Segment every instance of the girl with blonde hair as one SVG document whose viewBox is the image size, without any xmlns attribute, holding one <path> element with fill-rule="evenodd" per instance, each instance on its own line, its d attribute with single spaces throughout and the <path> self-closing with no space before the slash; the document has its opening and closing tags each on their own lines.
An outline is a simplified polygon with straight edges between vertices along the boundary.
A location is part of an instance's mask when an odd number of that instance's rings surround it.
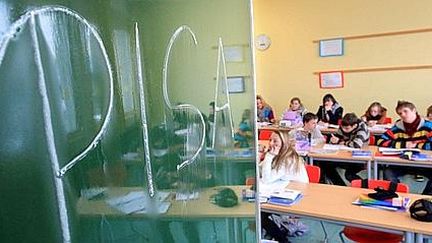
<svg viewBox="0 0 432 243">
<path fill-rule="evenodd" d="M 279 187 L 280 185 L 284 185 L 284 182 L 293 181 L 308 183 L 309 181 L 303 159 L 298 154 L 295 150 L 294 140 L 291 140 L 288 131 L 274 131 L 270 138 L 269 145 L 269 149 L 265 155 L 263 160 L 260 164 L 261 170 L 260 191 L 265 187 L 270 188 Z M 265 232 L 265 237 L 277 240 L 279 242 L 289 242 L 287 236 L 299 236 L 306 232 L 308 227 L 296 219 L 288 217 L 284 217 L 280 215 L 261 212 L 261 225 Z"/>
<path fill-rule="evenodd" d="M 261 168 L 261 183 L 268 184 L 275 183 L 281 181 L 290 181 L 309 182 L 308 176 L 305 168 L 304 161 L 295 150 L 295 141 L 291 139 L 288 131 L 274 131 L 270 138 L 268 151 L 265 155 L 263 160 L 260 164 Z"/>
</svg>

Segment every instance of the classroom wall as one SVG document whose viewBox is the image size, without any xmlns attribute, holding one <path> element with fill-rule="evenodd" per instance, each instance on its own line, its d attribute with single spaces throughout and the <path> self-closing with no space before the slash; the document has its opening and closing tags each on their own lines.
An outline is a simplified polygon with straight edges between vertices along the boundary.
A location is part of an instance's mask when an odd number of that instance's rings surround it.
<svg viewBox="0 0 432 243">
<path fill-rule="evenodd" d="M 371 102 L 379 101 L 389 109 L 389 116 L 397 117 L 394 110 L 397 100 L 404 99 L 415 103 L 420 114 L 425 114 L 427 107 L 432 104 L 430 89 L 432 69 L 398 71 L 345 73 L 345 88 L 329 90 L 319 88 L 319 78 L 312 72 L 356 68 L 432 64 L 432 51 L 430 47 L 432 32 L 424 33 L 353 40 L 345 40 L 345 55 L 338 57 L 319 57 L 318 44 L 311 41 L 337 37 L 426 28 L 432 27 L 432 2 L 427 0 L 411 2 L 400 0 L 388 0 L 376 1 L 372 0 L 356 1 L 333 0 L 329 1 L 298 0 L 254 0 L 254 8 L 255 36 L 264 33 L 268 35 L 273 42 L 267 51 L 258 51 L 256 56 L 257 90 L 275 110 L 278 117 L 289 104 L 289 100 L 294 96 L 300 97 L 308 110 L 316 112 L 323 96 L 328 92 L 332 93 L 343 106 L 346 112 L 352 111 L 361 116 Z"/>
</svg>

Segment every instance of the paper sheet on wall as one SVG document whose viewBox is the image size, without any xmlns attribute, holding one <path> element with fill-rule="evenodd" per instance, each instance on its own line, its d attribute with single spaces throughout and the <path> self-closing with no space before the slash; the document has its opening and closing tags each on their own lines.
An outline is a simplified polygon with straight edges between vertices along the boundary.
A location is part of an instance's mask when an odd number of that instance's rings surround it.
<svg viewBox="0 0 432 243">
<path fill-rule="evenodd" d="M 323 72 L 319 73 L 320 84 L 320 88 L 326 89 L 335 88 L 343 88 L 344 84 L 344 80 L 343 73 L 342 71 L 337 71 L 333 72 Z"/>
<path fill-rule="evenodd" d="M 341 38 L 337 39 L 325 40 L 321 40 L 319 43 L 319 48 L 320 52 L 319 52 L 321 57 L 332 56 L 338 56 L 343 55 L 343 39 Z"/>
</svg>

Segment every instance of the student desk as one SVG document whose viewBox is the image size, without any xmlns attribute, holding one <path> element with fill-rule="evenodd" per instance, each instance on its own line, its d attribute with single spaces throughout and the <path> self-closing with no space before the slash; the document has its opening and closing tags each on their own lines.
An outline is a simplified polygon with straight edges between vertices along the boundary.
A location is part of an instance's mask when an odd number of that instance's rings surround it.
<svg viewBox="0 0 432 243">
<path fill-rule="evenodd" d="M 221 187 L 205 188 L 201 191 L 199 199 L 195 200 L 191 200 L 186 203 L 182 201 L 170 200 L 172 204 L 166 213 L 161 216 L 165 218 L 179 218 L 183 217 L 200 218 L 253 218 L 255 213 L 255 204 L 241 201 L 241 190 L 249 186 L 229 186 L 229 188 L 233 189 L 239 198 L 239 204 L 230 208 L 224 208 L 210 203 L 209 198 L 211 195 L 217 193 L 217 189 L 224 187 L 222 185 Z M 79 215 L 85 217 L 99 216 L 103 215 L 107 217 L 129 217 L 146 218 L 147 214 L 134 214 L 126 215 L 109 206 L 104 199 L 96 200 L 87 200 L 81 197 L 77 203 L 77 207 Z M 105 193 L 113 197 L 120 196 L 132 191 L 144 190 L 143 188 L 137 187 L 114 187 L 108 189 Z"/>
<path fill-rule="evenodd" d="M 207 168 L 211 170 L 214 174 L 213 176 L 220 178 L 223 178 L 222 183 L 226 185 L 244 184 L 246 177 L 242 181 L 243 176 L 242 172 L 244 172 L 247 170 L 251 170 L 255 171 L 256 167 L 256 158 L 255 151 L 251 151 L 249 155 L 232 154 L 229 156 L 220 156 L 216 157 L 214 156 L 210 156 L 206 157 Z M 222 172 L 222 175 L 217 174 L 215 173 Z"/>
<path fill-rule="evenodd" d="M 229 153 L 221 155 L 215 156 L 215 154 L 206 154 L 205 160 L 206 168 L 212 172 L 213 176 L 219 179 L 218 183 L 225 185 L 244 184 L 245 180 L 241 180 L 242 174 L 239 175 L 240 171 L 251 170 L 255 170 L 256 166 L 256 155 L 254 150 L 246 148 L 244 149 L 234 149 Z M 139 185 L 142 181 L 144 177 L 143 175 L 145 166 L 144 157 L 142 153 L 132 152 L 122 157 L 122 160 L 128 174 L 131 179 L 130 185 Z"/>
<path fill-rule="evenodd" d="M 432 224 L 413 220 L 407 212 L 396 212 L 366 208 L 351 204 L 361 193 L 372 191 L 367 189 L 337 186 L 323 184 L 290 182 L 287 188 L 303 191 L 304 196 L 297 204 L 290 206 L 280 206 L 265 203 L 261 204 L 261 210 L 270 213 L 285 214 L 322 220 L 343 225 L 347 225 L 405 235 L 405 242 L 413 242 L 423 239 L 423 235 L 432 235 Z M 410 197 L 412 201 L 426 197 L 420 195 L 399 193 L 402 195 Z"/>
<path fill-rule="evenodd" d="M 374 157 L 374 178 L 378 180 L 378 166 L 379 164 L 388 165 L 405 166 L 410 167 L 417 167 L 432 168 L 432 161 L 415 161 L 403 159 L 395 156 L 375 156 L 375 152 L 379 151 L 378 150 L 378 146 L 369 146 L 369 148 L 373 151 Z M 424 153 L 432 156 L 432 151 L 430 151 L 422 150 L 421 153 Z"/>
<path fill-rule="evenodd" d="M 271 131 L 290 131 L 296 128 L 292 127 L 286 127 L 273 124 L 275 125 L 264 126 L 258 127 L 258 131 L 264 131 L 262 130 Z M 327 135 L 333 134 L 336 133 L 337 129 L 338 128 L 333 128 L 321 127 L 320 130 L 322 134 Z"/>
<path fill-rule="evenodd" d="M 262 130 L 275 131 L 289 131 L 293 130 L 293 127 L 286 127 L 274 124 L 273 125 L 263 126 L 258 127 L 259 132 L 260 131 Z"/>
<path fill-rule="evenodd" d="M 277 131 L 290 131 L 296 128 L 292 127 L 287 127 L 274 124 L 272 125 L 258 127 L 258 130 L 262 130 Z M 337 128 L 331 128 L 323 127 L 319 129 L 323 134 L 327 134 L 334 133 L 337 131 Z"/>
<path fill-rule="evenodd" d="M 373 156 L 367 157 L 352 157 L 351 152 L 344 150 L 339 150 L 335 153 L 317 153 L 309 152 L 307 156 L 309 157 L 309 162 L 312 166 L 314 161 L 346 162 L 351 163 L 363 163 L 367 165 L 367 178 L 379 179 L 378 172 L 378 164 L 389 165 L 395 165 L 400 166 L 415 167 L 432 168 L 432 161 L 415 161 L 403 159 L 393 156 L 376 156 L 376 152 L 378 151 L 378 146 L 367 146 L 361 150 L 370 150 Z M 428 154 L 432 156 L 432 151 L 425 151 L 423 150 L 420 152 Z M 313 149 L 320 149 L 320 146 L 316 147 Z M 372 163 L 373 165 L 373 176 L 372 173 Z"/>
<path fill-rule="evenodd" d="M 313 165 L 314 161 L 319 161 L 340 162 L 355 163 L 366 164 L 368 178 L 371 178 L 372 168 L 371 163 L 372 165 L 373 158 L 372 156 L 366 157 L 352 157 L 351 152 L 352 151 L 343 150 L 339 150 L 335 153 L 313 153 L 314 149 L 320 150 L 322 146 L 315 146 L 307 155 L 309 158 L 309 164 Z M 365 149 L 368 150 L 368 148 Z"/>
<path fill-rule="evenodd" d="M 228 186 L 235 191 L 239 199 L 239 204 L 230 208 L 224 208 L 213 204 L 209 201 L 210 195 L 217 193 L 217 189 L 222 187 L 206 188 L 201 191 L 198 200 L 191 200 L 186 203 L 183 201 L 177 201 L 171 197 L 171 205 L 167 212 L 159 216 L 161 219 L 170 220 L 205 220 L 226 219 L 227 231 L 231 239 L 234 239 L 235 242 L 241 242 L 241 223 L 238 219 L 249 220 L 254 220 L 256 211 L 256 203 L 242 202 L 241 197 L 241 190 L 249 187 L 243 186 Z M 153 218 L 151 215 L 143 214 L 124 214 L 109 206 L 104 199 L 96 200 L 88 200 L 83 198 L 79 198 L 76 208 L 79 216 L 85 218 L 104 217 L 114 219 L 127 219 L 136 220 Z M 115 188 L 109 188 L 106 194 L 112 197 L 123 195 L 131 191 L 143 190 L 143 188 L 135 187 L 117 187 Z"/>
<path fill-rule="evenodd" d="M 258 130 L 262 130 L 277 131 L 277 130 L 284 131 L 289 131 L 295 129 L 292 127 L 285 127 L 278 125 L 275 124 L 273 125 L 258 127 Z M 329 127 L 320 127 L 320 130 L 322 134 L 326 135 L 335 134 L 338 129 L 339 128 Z M 369 132 L 372 134 L 370 135 L 382 135 L 385 131 L 386 130 L 380 129 L 369 128 Z"/>
<path fill-rule="evenodd" d="M 370 150 L 373 156 L 367 157 L 352 157 L 351 152 L 346 150 L 339 150 L 335 153 L 314 153 L 313 150 L 316 149 L 317 151 L 321 149 L 322 145 L 320 146 L 315 146 L 312 148 L 312 152 L 308 152 L 306 156 L 309 158 L 309 164 L 313 165 L 314 161 L 342 162 L 353 163 L 357 163 L 366 164 L 367 174 L 367 178 L 378 179 L 378 164 L 388 165 L 392 165 L 413 167 L 417 167 L 432 168 L 432 161 L 414 161 L 403 159 L 393 156 L 376 156 L 375 154 L 378 150 L 378 146 L 367 146 L 361 149 L 364 150 Z M 264 141 L 260 140 L 259 143 L 268 147 L 268 141 Z M 432 156 L 432 151 L 427 151 L 423 150 L 420 152 L 428 154 Z M 373 168 L 373 176 L 372 173 L 372 166 Z"/>
<path fill-rule="evenodd" d="M 372 178 L 372 170 L 373 156 L 374 150 L 372 150 L 372 156 L 366 157 L 352 157 L 351 151 L 343 150 L 339 150 L 334 153 L 316 153 L 312 151 L 318 151 L 322 149 L 323 145 L 319 145 L 314 147 L 304 156 L 307 158 L 310 165 L 314 165 L 314 161 L 328 161 L 329 163 L 336 162 L 358 163 L 366 165 L 368 178 Z M 258 140 L 258 144 L 268 147 L 268 140 Z M 369 146 L 364 149 L 369 150 Z"/>
<path fill-rule="evenodd" d="M 327 135 L 337 133 L 335 132 L 339 129 L 335 128 L 330 128 L 326 127 L 328 128 L 321 128 L 320 130 L 322 134 Z M 368 129 L 370 133 L 370 135 L 378 136 L 383 134 L 384 132 L 385 134 L 385 130 L 380 130 L 374 129 L 370 127 L 368 127 Z"/>
</svg>

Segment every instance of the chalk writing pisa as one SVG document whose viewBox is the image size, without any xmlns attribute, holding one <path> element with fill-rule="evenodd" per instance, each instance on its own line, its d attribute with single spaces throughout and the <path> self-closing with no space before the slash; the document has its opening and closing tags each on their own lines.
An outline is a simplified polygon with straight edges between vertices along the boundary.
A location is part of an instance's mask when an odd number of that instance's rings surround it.
<svg viewBox="0 0 432 243">
<path fill-rule="evenodd" d="M 25 82 L 35 82 L 41 103 L 43 126 L 43 130 L 54 184 L 63 242 L 71 242 L 71 233 L 63 179 L 65 175 L 99 145 L 106 134 L 112 118 L 114 97 L 114 85 L 112 69 L 104 42 L 96 29 L 83 17 L 73 10 L 58 6 L 48 6 L 28 11 L 12 24 L 8 30 L 2 34 L 0 41 L 0 72 L 3 66 L 8 66 L 10 61 L 21 41 L 28 41 L 27 46 L 31 46 L 31 55 L 27 57 L 34 65 L 34 79 L 25 80 Z M 76 77 L 80 76 L 84 71 L 86 80 L 85 85 L 102 87 L 103 91 L 96 98 L 101 100 L 100 111 L 91 118 L 97 126 L 94 134 L 90 134 L 86 143 L 82 145 L 80 151 L 69 160 L 65 161 L 64 156 L 59 156 L 59 147 L 56 142 L 68 133 L 58 133 L 58 124 L 66 131 L 77 129 L 76 121 L 75 106 L 72 94 Z M 190 34 L 195 45 L 197 44 L 195 35 L 188 26 L 181 26 L 173 34 L 168 44 L 164 61 L 163 74 L 163 94 L 166 110 L 188 111 L 188 116 L 194 119 L 193 123 L 199 126 L 188 126 L 191 133 L 187 138 L 188 146 L 193 149 L 187 149 L 187 157 L 176 167 L 179 171 L 196 164 L 203 154 L 206 134 L 204 119 L 198 108 L 190 104 L 175 105 L 170 102 L 168 91 L 168 67 L 171 49 L 178 35 L 185 31 Z M 137 68 L 137 82 L 138 82 L 145 165 L 149 194 L 152 198 L 155 193 L 149 150 L 147 118 L 145 107 L 144 89 L 139 37 L 138 24 L 135 23 L 135 45 Z M 220 38 L 218 54 L 217 80 L 215 92 L 216 113 L 226 112 L 231 140 L 233 132 L 233 124 L 226 77 L 225 61 L 223 55 L 222 41 Z M 215 122 L 212 137 L 214 148 L 216 127 Z M 78 68 L 73 65 L 72 61 L 81 63 Z"/>
</svg>

